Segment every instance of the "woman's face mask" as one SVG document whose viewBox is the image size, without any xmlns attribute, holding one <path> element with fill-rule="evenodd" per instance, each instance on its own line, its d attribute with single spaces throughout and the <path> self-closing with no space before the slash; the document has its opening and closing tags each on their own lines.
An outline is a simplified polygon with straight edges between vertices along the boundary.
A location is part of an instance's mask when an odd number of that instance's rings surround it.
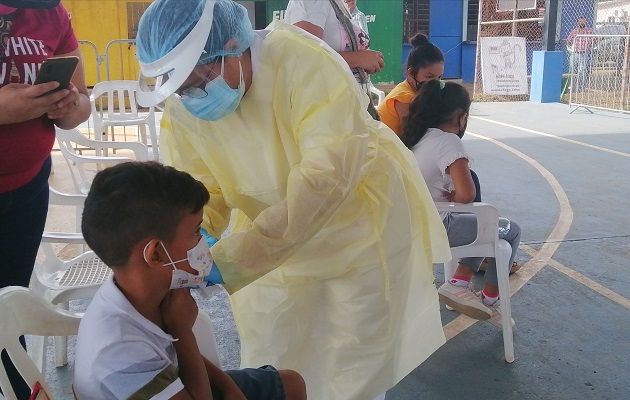
<svg viewBox="0 0 630 400">
<path fill-rule="evenodd" d="M 239 85 L 237 89 L 233 89 L 228 85 L 224 79 L 224 58 L 222 58 L 221 75 L 213 79 L 206 84 L 203 90 L 206 95 L 202 97 L 183 95 L 182 102 L 187 110 L 193 115 L 198 118 L 209 121 L 216 121 L 222 118 L 228 114 L 235 111 L 244 95 L 245 87 L 242 67 L 239 60 L 240 80 Z"/>
<path fill-rule="evenodd" d="M 170 262 L 163 265 L 166 266 L 172 265 L 173 268 L 170 289 L 187 288 L 195 288 L 201 285 L 205 286 L 203 279 L 209 275 L 213 262 L 208 244 L 204 238 L 202 237 L 196 246 L 187 251 L 187 258 L 177 261 L 173 261 L 168 251 L 162 242 L 160 242 Z M 187 261 L 190 266 L 199 273 L 195 275 L 183 270 L 177 269 L 175 264 Z M 143 256 L 147 263 L 146 250 L 150 241 L 144 248 Z"/>
</svg>

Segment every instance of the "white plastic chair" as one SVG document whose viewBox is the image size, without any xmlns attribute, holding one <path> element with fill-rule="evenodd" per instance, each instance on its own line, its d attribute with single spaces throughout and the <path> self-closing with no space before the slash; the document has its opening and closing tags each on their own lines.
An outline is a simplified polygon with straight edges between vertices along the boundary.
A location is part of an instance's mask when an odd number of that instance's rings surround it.
<svg viewBox="0 0 630 400">
<path fill-rule="evenodd" d="M 58 145 L 70 169 L 71 174 L 76 193 L 87 194 L 91 185 L 91 177 L 84 165 L 94 165 L 95 170 L 100 169 L 101 165 L 112 165 L 134 160 L 141 161 L 145 161 L 149 159 L 147 147 L 143 143 L 125 142 L 107 142 L 89 139 L 76 129 L 69 130 L 65 130 L 57 128 L 56 132 Z M 130 150 L 134 153 L 134 158 L 119 156 L 111 156 L 89 155 L 79 154 L 78 146 L 84 147 L 86 151 L 90 149 L 95 149 L 97 153 L 102 152 L 107 154 L 106 150 L 111 149 L 123 149 Z"/>
<path fill-rule="evenodd" d="M 216 366 L 221 368 L 221 364 L 213 325 L 210 317 L 207 313 L 200 309 L 199 309 L 197 318 L 193 327 L 193 332 L 197 340 L 198 346 L 201 354 Z"/>
<path fill-rule="evenodd" d="M 86 195 L 72 195 L 61 193 L 50 187 L 50 205 L 73 207 L 77 218 L 75 231 L 53 232 L 45 231 L 42 238 L 41 248 L 43 252 L 43 261 L 36 264 L 31 278 L 31 285 L 33 292 L 52 304 L 60 305 L 65 309 L 69 309 L 69 300 L 92 298 L 98 289 L 112 274 L 111 269 L 106 265 L 91 251 L 82 251 L 85 242 L 80 231 L 80 216 Z M 46 364 L 46 352 L 47 342 L 46 338 L 34 338 L 32 357 L 43 372 Z M 57 367 L 67 364 L 67 337 L 55 337 L 55 359 Z M 62 260 L 53 247 L 53 242 L 68 245 L 75 244 L 80 250 L 77 256 L 69 260 Z"/>
<path fill-rule="evenodd" d="M 0 290 L 0 350 L 6 349 L 13 363 L 28 385 L 33 389 L 38 382 L 50 399 L 54 400 L 53 392 L 45 380 L 45 375 L 40 370 L 21 345 L 18 338 L 23 335 L 50 336 L 65 336 L 77 334 L 80 321 L 80 317 L 55 307 L 40 298 L 26 288 L 18 287 L 7 287 Z M 18 400 L 8 379 L 4 367 L 0 362 L 0 388 L 5 396 L 0 395 L 0 399 Z"/>
<path fill-rule="evenodd" d="M 159 161 L 158 141 L 154 107 L 150 107 L 146 115 L 141 115 L 138 110 L 136 95 L 138 84 L 136 80 L 113 80 L 96 83 L 91 92 L 90 99 L 94 124 L 94 130 L 97 140 L 107 139 L 107 131 L 111 130 L 111 140 L 114 141 L 114 131 L 115 127 L 137 126 L 140 141 L 148 147 L 146 132 L 147 127 L 151 140 L 151 159 Z"/>
<path fill-rule="evenodd" d="M 368 85 L 368 89 L 370 93 L 376 95 L 378 99 L 378 101 L 376 105 L 375 104 L 376 107 L 380 105 L 384 100 L 386 96 L 384 91 L 381 90 L 375 87 L 372 83 L 373 82 L 369 82 Z"/>
<path fill-rule="evenodd" d="M 451 248 L 452 261 L 444 263 L 444 275 L 445 283 L 452 277 L 457 267 L 459 259 L 465 257 L 494 257 L 496 261 L 500 301 L 505 358 L 508 363 L 512 363 L 515 358 L 513 340 L 513 328 L 511 322 L 511 308 L 509 278 L 509 263 L 511 248 L 508 242 L 498 238 L 499 213 L 495 207 L 486 203 L 473 203 L 467 204 L 444 202 L 437 202 L 436 206 L 439 212 L 446 212 L 469 213 L 477 216 L 477 238 L 470 244 Z"/>
</svg>

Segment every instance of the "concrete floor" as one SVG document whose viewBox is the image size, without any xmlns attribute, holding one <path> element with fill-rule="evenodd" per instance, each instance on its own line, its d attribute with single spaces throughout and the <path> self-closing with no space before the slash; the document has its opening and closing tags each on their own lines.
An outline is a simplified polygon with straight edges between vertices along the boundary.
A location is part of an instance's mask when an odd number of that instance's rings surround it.
<svg viewBox="0 0 630 400">
<path fill-rule="evenodd" d="M 522 103 L 474 103 L 464 143 L 474 159 L 473 167 L 481 179 L 483 200 L 496 206 L 502 215 L 519 222 L 523 232 L 521 248 L 517 259 L 525 266 L 511 278 L 516 361 L 510 365 L 504 361 L 501 331 L 487 322 L 476 322 L 444 308 L 441 312 L 448 342 L 420 366 L 387 393 L 387 400 L 516 399 L 630 399 L 630 388 L 626 382 L 630 376 L 630 234 L 627 206 L 630 195 L 630 116 L 579 110 L 571 114 L 567 105 Z M 214 322 L 224 368 L 237 368 L 239 361 L 239 342 L 225 293 L 218 293 L 208 300 L 200 300 L 200 306 L 211 314 Z M 60 398 L 67 399 L 72 360 L 68 367 L 50 369 L 48 376 Z M 57 152 L 53 184 L 62 189 L 71 189 L 66 166 Z M 50 224 L 74 223 L 52 213 Z M 435 271 L 439 286 L 443 281 L 441 265 Z M 75 302 L 74 309 L 83 310 L 87 302 Z"/>
</svg>

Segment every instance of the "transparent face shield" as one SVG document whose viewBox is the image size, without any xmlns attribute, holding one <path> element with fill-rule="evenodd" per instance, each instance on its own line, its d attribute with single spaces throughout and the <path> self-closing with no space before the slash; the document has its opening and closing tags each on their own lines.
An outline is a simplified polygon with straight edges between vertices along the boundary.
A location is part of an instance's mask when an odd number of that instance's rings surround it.
<svg viewBox="0 0 630 400">
<path fill-rule="evenodd" d="M 140 105 L 146 107 L 153 106 L 163 102 L 181 86 L 192 72 L 204 51 L 204 48 L 209 36 L 212 25 L 214 7 L 217 0 L 207 0 L 202 15 L 190 33 L 166 55 L 156 61 L 149 63 L 140 62 L 139 90 L 137 99 Z"/>
</svg>

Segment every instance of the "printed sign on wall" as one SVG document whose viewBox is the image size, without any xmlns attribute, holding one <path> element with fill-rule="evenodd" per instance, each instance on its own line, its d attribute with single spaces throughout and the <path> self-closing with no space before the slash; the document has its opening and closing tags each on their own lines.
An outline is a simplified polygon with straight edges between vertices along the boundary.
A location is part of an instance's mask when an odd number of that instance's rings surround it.
<svg viewBox="0 0 630 400">
<path fill-rule="evenodd" d="M 481 37 L 481 62 L 482 72 L 483 92 L 487 94 L 504 95 L 519 95 L 528 94 L 527 65 L 525 49 L 525 38 L 519 37 Z"/>
</svg>

